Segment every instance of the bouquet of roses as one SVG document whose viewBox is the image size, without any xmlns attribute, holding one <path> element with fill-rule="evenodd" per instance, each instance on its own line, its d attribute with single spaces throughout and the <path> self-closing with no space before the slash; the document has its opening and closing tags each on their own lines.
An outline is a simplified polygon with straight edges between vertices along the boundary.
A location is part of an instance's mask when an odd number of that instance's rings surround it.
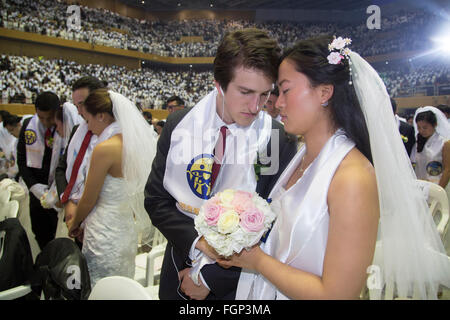
<svg viewBox="0 0 450 320">
<path fill-rule="evenodd" d="M 195 219 L 195 227 L 198 233 L 203 236 L 208 243 L 215 249 L 217 253 L 225 257 L 229 257 L 234 253 L 239 253 L 245 248 L 249 248 L 259 242 L 261 238 L 269 229 L 276 216 L 272 211 L 267 201 L 262 198 L 256 193 L 228 189 L 218 193 L 207 201 L 200 209 L 198 216 Z"/>
</svg>

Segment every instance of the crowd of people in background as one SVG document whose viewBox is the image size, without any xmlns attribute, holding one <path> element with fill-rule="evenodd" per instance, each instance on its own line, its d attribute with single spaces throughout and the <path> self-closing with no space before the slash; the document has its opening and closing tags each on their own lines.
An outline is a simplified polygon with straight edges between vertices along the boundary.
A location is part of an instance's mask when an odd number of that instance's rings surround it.
<svg viewBox="0 0 450 320">
<path fill-rule="evenodd" d="M 158 21 L 140 20 L 120 15 L 105 9 L 92 8 L 81 6 L 81 30 L 67 30 L 67 4 L 54 0 L 47 0 L 36 2 L 28 0 L 12 0 L 4 4 L 0 11 L 0 25 L 6 28 L 73 40 L 172 57 L 214 57 L 219 41 L 228 29 L 255 27 L 267 30 L 270 35 L 278 40 L 281 47 L 291 46 L 295 41 L 324 34 L 341 34 L 352 38 L 352 48 L 363 56 L 372 56 L 396 52 L 416 51 L 430 48 L 429 31 L 443 19 L 440 15 L 427 12 L 401 12 L 381 19 L 382 29 L 367 30 L 366 23 L 355 24 L 295 22 L 256 22 L 240 20 L 205 20 Z M 143 108 L 160 108 L 164 106 L 164 101 L 174 94 L 185 100 L 188 106 L 192 106 L 213 87 L 213 72 L 184 71 L 180 72 L 159 71 L 150 69 L 132 70 L 117 66 L 83 65 L 70 61 L 3 55 L 0 61 L 0 89 L 3 102 L 31 103 L 40 92 L 51 90 L 64 100 L 70 93 L 69 87 L 75 79 L 85 74 L 91 74 L 107 80 L 110 87 L 126 96 Z M 391 97 L 415 95 L 416 87 L 433 86 L 449 83 L 449 67 L 446 61 L 420 62 L 410 60 L 409 63 L 374 66 L 384 81 Z M 200 42 L 183 42 L 179 40 L 186 36 L 198 36 L 204 40 Z M 426 95 L 437 93 L 430 88 L 424 89 Z"/>
<path fill-rule="evenodd" d="M 119 66 L 109 66 L 89 64 L 83 65 L 76 62 L 59 59 L 47 59 L 40 57 L 32 58 L 24 56 L 13 56 L 1 55 L 0 60 L 0 87 L 2 103 L 32 103 L 39 92 L 53 91 L 64 100 L 70 95 L 70 86 L 76 78 L 86 74 L 92 74 L 106 80 L 109 86 L 128 97 L 143 109 L 156 109 L 165 108 L 164 103 L 170 96 L 175 95 L 179 96 L 186 102 L 187 106 L 193 106 L 207 92 L 213 88 L 213 75 L 212 71 L 199 72 L 192 69 L 188 71 L 173 71 L 155 70 L 147 68 L 132 70 Z M 434 86 L 449 84 L 450 65 L 443 60 L 431 62 L 421 62 L 415 61 L 400 65 L 382 64 L 375 66 L 386 86 L 391 97 L 408 96 L 413 95 L 417 89 L 426 87 L 431 88 L 434 94 Z"/>
<path fill-rule="evenodd" d="M 387 17 L 383 16 L 381 29 L 368 30 L 365 19 L 358 23 L 296 22 L 287 21 L 283 22 L 268 21 L 260 22 L 237 20 L 209 20 L 205 19 L 173 21 L 147 21 L 123 16 L 105 9 L 98 9 L 81 6 L 81 30 L 67 30 L 67 4 L 54 0 L 46 0 L 37 2 L 29 0 L 11 0 L 1 9 L 0 26 L 6 28 L 95 44 L 171 57 L 214 57 L 219 41 L 228 29 L 252 27 L 267 30 L 271 36 L 277 39 L 282 47 L 287 47 L 299 40 L 317 36 L 321 34 L 343 34 L 354 39 L 353 48 L 363 56 L 371 56 L 395 52 L 429 49 L 431 40 L 426 36 L 434 26 L 442 22 L 442 17 L 438 14 L 423 12 L 402 12 Z M 180 42 L 181 38 L 186 36 L 200 36 L 204 41 L 192 42 Z"/>
<path fill-rule="evenodd" d="M 70 87 L 74 81 L 82 75 L 91 74 L 107 81 L 109 87 L 128 97 L 143 109 L 162 109 L 166 100 L 173 95 L 181 96 L 188 106 L 192 106 L 207 92 L 211 90 L 214 84 L 212 72 L 178 72 L 158 71 L 146 68 L 141 70 L 129 70 L 121 66 L 84 65 L 71 61 L 65 61 L 60 59 L 50 60 L 42 58 L 31 58 L 23 56 L 10 56 L 2 55 L 0 63 L 0 90 L 2 94 L 2 98 L 5 103 L 31 103 L 40 92 L 49 91 L 55 92 L 63 100 L 70 98 Z"/>
</svg>

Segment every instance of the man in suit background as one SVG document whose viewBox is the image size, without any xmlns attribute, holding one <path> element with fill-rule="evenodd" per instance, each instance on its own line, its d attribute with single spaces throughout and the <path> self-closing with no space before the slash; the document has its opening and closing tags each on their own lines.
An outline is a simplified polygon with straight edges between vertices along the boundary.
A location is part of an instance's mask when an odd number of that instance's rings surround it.
<svg viewBox="0 0 450 320">
<path fill-rule="evenodd" d="M 241 268 L 224 269 L 216 264 L 208 264 L 202 267 L 198 279 L 191 279 L 190 273 L 192 264 L 203 254 L 213 259 L 218 257 L 216 252 L 194 228 L 194 218 L 202 204 L 213 194 L 228 188 L 257 192 L 266 199 L 278 177 L 296 152 L 296 141 L 284 132 L 283 126 L 264 112 L 259 112 L 266 102 L 277 76 L 278 62 L 280 50 L 275 40 L 271 39 L 265 32 L 255 29 L 244 29 L 227 34 L 219 45 L 214 64 L 214 74 L 216 89 L 211 92 L 194 107 L 180 110 L 170 114 L 158 143 L 157 152 L 146 187 L 145 207 L 153 223 L 168 240 L 161 273 L 159 299 L 234 299 Z M 263 148 L 267 149 L 267 154 L 271 160 L 270 167 L 275 168 L 271 173 L 256 177 L 253 164 L 241 165 L 226 161 L 251 150 L 232 140 L 256 128 L 260 128 L 258 138 L 265 137 Z M 201 175 L 189 174 L 191 167 L 197 164 L 199 156 L 203 162 L 199 166 L 202 170 Z M 181 161 L 176 150 L 188 146 L 192 147 L 184 149 L 188 154 L 187 160 Z M 207 169 L 203 169 L 211 158 L 215 164 Z M 207 146 L 199 145 L 210 137 L 212 143 Z M 189 177 L 197 177 L 194 184 Z M 194 280 L 198 281 L 200 285 L 195 285 Z M 211 145 L 215 147 L 213 152 Z"/>
<path fill-rule="evenodd" d="M 19 172 L 30 191 L 30 214 L 32 229 L 41 250 L 54 238 L 56 230 L 57 220 L 57 212 L 52 209 L 44 209 L 41 204 L 40 199 L 49 188 L 49 181 L 50 167 L 52 155 L 52 144 L 55 131 L 55 112 L 60 106 L 60 101 L 57 95 L 52 92 L 43 92 L 37 96 L 35 104 L 36 114 L 32 117 L 24 120 L 20 133 L 17 148 L 17 161 Z"/>
<path fill-rule="evenodd" d="M 410 155 L 413 147 L 416 141 L 414 129 L 414 127 L 407 123 L 404 119 L 400 118 L 397 114 L 397 106 L 396 101 L 392 98 L 391 97 L 391 102 L 393 110 L 399 129 L 405 148 L 408 154 L 409 157 Z"/>
<path fill-rule="evenodd" d="M 167 109 L 169 113 L 170 114 L 176 111 L 184 109 L 186 107 L 185 104 L 184 100 L 182 99 L 178 96 L 174 95 L 175 96 L 171 96 L 166 102 Z"/>
</svg>

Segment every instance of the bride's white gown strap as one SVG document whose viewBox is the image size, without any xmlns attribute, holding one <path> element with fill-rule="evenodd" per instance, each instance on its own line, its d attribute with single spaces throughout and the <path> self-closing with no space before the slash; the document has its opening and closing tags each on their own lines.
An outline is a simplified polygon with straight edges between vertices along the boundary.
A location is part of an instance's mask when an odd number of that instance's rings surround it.
<svg viewBox="0 0 450 320">
<path fill-rule="evenodd" d="M 355 145 L 353 141 L 345 136 L 345 132 L 340 128 L 326 143 L 317 157 L 305 171 L 302 177 L 291 187 L 286 192 L 284 188 L 289 179 L 298 166 L 306 150 L 305 146 L 301 148 L 282 174 L 273 189 L 269 197 L 273 199 L 271 207 L 278 215 L 266 242 L 260 245 L 265 252 L 278 260 L 291 266 L 321 277 L 328 235 L 329 215 L 327 203 L 327 197 L 329 186 L 336 170 L 343 159 Z M 250 272 L 244 269 L 241 274 L 235 299 L 289 299 L 261 275 Z"/>
</svg>

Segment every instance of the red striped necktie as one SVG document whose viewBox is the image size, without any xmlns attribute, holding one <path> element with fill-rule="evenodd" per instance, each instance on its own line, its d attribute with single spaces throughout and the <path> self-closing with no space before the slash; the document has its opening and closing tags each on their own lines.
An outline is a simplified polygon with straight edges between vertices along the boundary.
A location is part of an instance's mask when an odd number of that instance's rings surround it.
<svg viewBox="0 0 450 320">
<path fill-rule="evenodd" d="M 62 204 L 66 203 L 69 199 L 70 194 L 75 183 L 78 173 L 80 167 L 87 149 L 89 145 L 92 135 L 92 131 L 88 131 L 85 136 L 78 153 L 73 166 L 69 182 L 63 194 L 62 201 L 61 199 Z"/>
<path fill-rule="evenodd" d="M 218 141 L 214 150 L 214 162 L 212 167 L 211 178 L 211 190 L 213 187 L 216 179 L 220 170 L 224 155 L 225 151 L 226 143 L 227 127 L 223 125 L 220 129 L 220 135 Z"/>
</svg>

